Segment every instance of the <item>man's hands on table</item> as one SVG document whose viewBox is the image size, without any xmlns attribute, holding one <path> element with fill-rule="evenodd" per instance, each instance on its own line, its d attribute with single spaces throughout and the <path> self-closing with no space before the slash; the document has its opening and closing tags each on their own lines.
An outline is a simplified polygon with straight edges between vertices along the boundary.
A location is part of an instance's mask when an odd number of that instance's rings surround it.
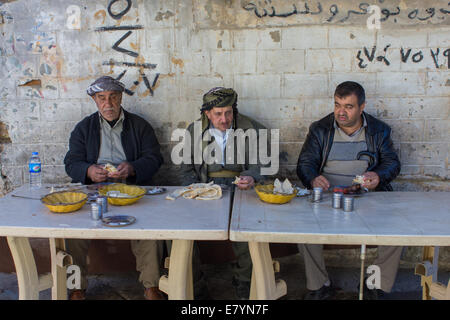
<svg viewBox="0 0 450 320">
<path fill-rule="evenodd" d="M 254 178 L 250 176 L 240 176 L 239 182 L 237 183 L 237 187 L 242 190 L 247 190 L 253 187 L 255 184 Z"/>
<path fill-rule="evenodd" d="M 364 187 L 370 190 L 371 190 L 375 189 L 378 185 L 380 181 L 378 174 L 374 172 L 370 171 L 363 174 L 364 180 L 364 184 L 363 182 L 362 187 Z"/>
<path fill-rule="evenodd" d="M 378 185 L 380 181 L 378 174 L 374 172 L 370 171 L 363 174 L 364 179 L 364 183 L 361 186 L 366 188 L 370 190 L 374 190 Z M 326 191 L 330 188 L 330 184 L 329 182 L 324 176 L 320 175 L 312 180 L 311 184 L 313 188 L 317 187 L 321 187 L 324 191 Z"/>
<path fill-rule="evenodd" d="M 104 169 L 104 166 L 102 165 L 94 164 L 88 167 L 87 174 L 88 178 L 92 180 L 93 182 L 97 183 L 106 181 L 108 177 L 108 171 Z"/>
<path fill-rule="evenodd" d="M 93 182 L 97 183 L 104 182 L 109 178 L 120 179 L 125 179 L 130 176 L 135 176 L 135 171 L 132 165 L 128 162 L 124 161 L 117 166 L 117 172 L 110 172 L 104 169 L 104 165 L 94 164 L 89 167 L 87 173 L 88 178 L 90 178 Z"/>
<path fill-rule="evenodd" d="M 327 191 L 330 187 L 330 183 L 329 182 L 324 176 L 320 175 L 319 176 L 313 179 L 311 183 L 312 187 L 315 188 L 319 187 L 323 189 L 323 191 Z"/>
<path fill-rule="evenodd" d="M 129 177 L 130 176 L 134 176 L 135 174 L 135 172 L 133 166 L 129 163 L 124 161 L 117 166 L 117 171 L 115 172 L 110 172 L 108 176 L 109 178 L 120 179 L 125 179 Z"/>
</svg>

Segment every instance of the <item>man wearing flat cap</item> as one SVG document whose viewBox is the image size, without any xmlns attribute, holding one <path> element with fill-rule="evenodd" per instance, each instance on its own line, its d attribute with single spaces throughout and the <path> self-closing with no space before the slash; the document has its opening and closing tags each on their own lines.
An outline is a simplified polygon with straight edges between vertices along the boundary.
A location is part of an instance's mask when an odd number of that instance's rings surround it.
<svg viewBox="0 0 450 320">
<path fill-rule="evenodd" d="M 226 148 L 230 130 L 242 129 L 245 133 L 248 129 L 255 130 L 257 134 L 259 129 L 266 129 L 263 125 L 238 112 L 237 105 L 237 93 L 231 88 L 216 87 L 210 90 L 203 97 L 203 102 L 201 110 L 201 117 L 196 124 L 201 123 L 202 152 L 213 140 L 221 150 L 222 159 L 212 164 L 207 164 L 203 158 L 201 163 L 195 163 L 194 151 L 192 142 L 191 163 L 182 165 L 183 184 L 188 185 L 192 183 L 206 183 L 212 181 L 216 184 L 226 184 L 234 193 L 234 187 L 232 183 L 236 177 L 240 177 L 236 186 L 240 189 L 250 189 L 261 178 L 260 163 L 253 164 L 249 163 L 249 149 L 247 144 L 245 150 L 245 163 L 237 163 L 238 152 L 234 152 L 234 159 L 230 160 L 226 153 Z M 232 247 L 237 260 L 233 266 L 233 278 L 232 282 L 238 299 L 248 299 L 252 268 L 252 264 L 247 242 L 232 242 Z M 199 270 L 198 248 L 194 245 L 194 261 L 193 265 L 194 279 L 194 295 L 196 290 L 204 290 L 204 281 Z M 194 137 L 194 122 L 187 128 L 187 133 Z M 212 138 L 210 142 L 205 142 L 203 138 L 208 132 Z"/>
<path fill-rule="evenodd" d="M 69 141 L 69 149 L 64 160 L 66 172 L 71 177 L 73 182 L 80 182 L 84 184 L 100 183 L 110 181 L 120 181 L 128 184 L 147 185 L 152 184 L 152 178 L 163 162 L 159 144 L 152 127 L 146 120 L 125 110 L 121 105 L 123 92 L 125 88 L 121 82 L 109 76 L 103 76 L 91 84 L 87 90 L 87 94 L 91 96 L 97 107 L 98 111 L 80 121 L 72 132 Z M 159 299 L 163 298 L 158 286 L 160 275 L 159 263 L 161 259 L 163 242 L 151 240 L 131 240 L 131 247 L 136 257 L 136 267 L 140 274 L 140 280 L 145 287 L 144 296 L 148 299 Z M 67 239 L 66 243 L 67 251 L 72 255 L 74 264 L 79 266 L 82 274 L 81 289 L 72 291 L 70 295 L 70 299 L 83 299 L 87 285 L 87 281 L 85 277 L 87 269 L 87 254 L 91 240 L 77 239 Z M 103 167 L 108 163 L 114 165 L 118 171 L 110 172 Z"/>
</svg>

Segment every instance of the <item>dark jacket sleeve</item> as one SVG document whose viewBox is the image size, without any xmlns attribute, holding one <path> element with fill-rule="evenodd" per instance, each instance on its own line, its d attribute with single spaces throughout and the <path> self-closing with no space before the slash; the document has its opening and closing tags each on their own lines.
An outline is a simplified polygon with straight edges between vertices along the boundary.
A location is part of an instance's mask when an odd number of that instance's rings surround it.
<svg viewBox="0 0 450 320">
<path fill-rule="evenodd" d="M 378 164 L 372 171 L 376 172 L 380 179 L 379 186 L 385 186 L 389 184 L 400 172 L 401 166 L 397 154 L 394 149 L 393 143 L 390 135 L 391 129 L 387 127 L 383 131 L 379 133 L 378 145 L 377 146 L 378 160 Z"/>
<path fill-rule="evenodd" d="M 317 124 L 313 123 L 310 127 L 306 139 L 304 143 L 298 159 L 297 168 L 297 174 L 299 178 L 303 184 L 305 188 L 312 188 L 311 183 L 313 179 L 320 175 L 320 169 L 322 158 L 322 150 L 321 141 L 317 134 Z"/>
<path fill-rule="evenodd" d="M 129 161 L 135 170 L 136 178 L 136 184 L 141 185 L 150 183 L 154 175 L 163 163 L 163 158 L 160 151 L 160 145 L 156 137 L 154 130 L 149 123 L 144 120 L 138 127 L 138 137 L 137 141 L 141 144 L 139 148 L 140 152 L 134 160 Z"/>
<path fill-rule="evenodd" d="M 87 148 L 86 150 L 87 142 L 86 140 L 87 136 L 87 132 L 86 127 L 83 122 L 79 122 L 76 126 L 72 132 L 69 141 L 69 149 L 65 157 L 64 161 L 66 173 L 72 178 L 72 182 L 80 182 L 83 184 L 89 184 L 93 182 L 87 177 L 87 170 L 92 163 L 87 162 Z"/>
</svg>

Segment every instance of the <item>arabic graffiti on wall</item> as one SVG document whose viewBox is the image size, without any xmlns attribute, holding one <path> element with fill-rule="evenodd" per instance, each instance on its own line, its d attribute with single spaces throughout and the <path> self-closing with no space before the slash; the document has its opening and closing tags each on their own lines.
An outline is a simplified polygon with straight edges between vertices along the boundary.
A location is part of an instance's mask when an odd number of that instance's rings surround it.
<svg viewBox="0 0 450 320">
<path fill-rule="evenodd" d="M 256 17 L 261 18 L 267 17 L 271 18 L 273 17 L 286 18 L 292 16 L 320 15 L 325 17 L 323 22 L 334 23 L 343 23 L 348 21 L 354 17 L 370 15 L 371 12 L 369 3 L 362 2 L 355 9 L 345 10 L 337 4 L 332 4 L 326 7 L 321 2 L 315 1 L 313 5 L 311 1 L 292 1 L 290 5 L 286 6 L 284 2 L 280 2 L 273 0 L 266 0 L 264 1 L 253 1 L 249 2 L 243 6 L 244 10 L 254 13 Z M 385 8 L 381 8 L 380 22 L 384 22 L 391 20 L 397 24 L 397 17 L 407 17 L 409 20 L 421 22 L 433 19 L 437 21 L 443 21 L 450 12 L 450 1 L 447 6 L 436 8 L 432 7 L 428 8 L 415 8 L 401 9 L 398 5 L 391 9 Z M 379 0 L 380 5 L 384 3 L 384 1 Z M 280 7 L 276 6 L 280 3 Z"/>
<path fill-rule="evenodd" d="M 103 65 L 125 67 L 125 70 L 116 77 L 117 80 L 121 80 L 126 75 L 129 68 L 137 68 L 139 71 L 139 76 L 137 80 L 133 81 L 133 87 L 125 89 L 125 93 L 133 96 L 135 88 L 143 82 L 146 88 L 146 92 L 144 92 L 153 96 L 155 87 L 160 74 L 156 73 L 151 81 L 147 75 L 148 73 L 157 68 L 157 64 L 142 62 L 144 59 L 139 52 L 123 47 L 122 43 L 136 30 L 144 29 L 142 25 L 116 26 L 105 26 L 97 28 L 96 31 L 100 32 L 113 31 L 126 31 L 112 46 L 113 50 L 123 53 L 136 59 L 135 62 L 123 61 L 118 61 L 111 59 L 103 62 Z M 127 14 L 131 8 L 132 4 L 132 0 L 122 0 L 126 2 L 126 6 L 122 11 L 116 12 L 112 8 L 115 3 L 121 0 L 110 0 L 107 9 L 109 16 L 115 20 L 119 20 Z"/>
<path fill-rule="evenodd" d="M 412 63 L 417 64 L 423 62 L 426 57 L 429 57 L 433 61 L 435 68 L 440 69 L 443 65 L 450 69 L 450 49 L 436 48 L 438 49 L 431 48 L 428 53 L 418 49 L 414 50 L 409 48 L 400 48 L 399 50 L 401 63 Z M 391 66 L 391 62 L 388 56 L 388 51 L 391 46 L 389 43 L 382 50 L 381 55 L 377 50 L 377 45 L 369 49 L 365 47 L 361 50 L 359 50 L 356 57 L 358 61 L 358 66 L 361 70 L 367 68 L 369 63 L 374 63 L 379 62 L 383 63 L 387 66 Z"/>
</svg>

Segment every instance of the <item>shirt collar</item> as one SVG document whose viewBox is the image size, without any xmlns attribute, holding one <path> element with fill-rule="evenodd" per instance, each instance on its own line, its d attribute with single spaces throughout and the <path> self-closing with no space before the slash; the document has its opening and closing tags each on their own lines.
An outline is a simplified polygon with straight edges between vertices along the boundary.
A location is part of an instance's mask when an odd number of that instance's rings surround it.
<svg viewBox="0 0 450 320">
<path fill-rule="evenodd" d="M 210 122 L 210 129 L 217 129 L 212 131 L 214 133 L 218 131 L 222 134 L 223 137 L 228 135 L 228 132 L 230 131 L 227 131 L 232 129 L 232 124 L 231 124 L 229 129 L 228 129 L 224 132 L 223 132 L 220 130 L 215 128 L 212 122 Z"/>
</svg>

